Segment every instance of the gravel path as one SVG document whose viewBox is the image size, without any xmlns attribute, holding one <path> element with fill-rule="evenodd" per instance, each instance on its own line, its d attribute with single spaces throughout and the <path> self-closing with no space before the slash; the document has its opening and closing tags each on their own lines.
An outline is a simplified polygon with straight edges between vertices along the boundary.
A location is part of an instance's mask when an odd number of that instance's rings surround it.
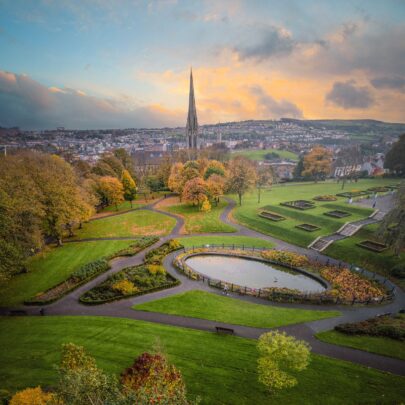
<svg viewBox="0 0 405 405">
<path fill-rule="evenodd" d="M 204 283 L 190 280 L 173 267 L 172 261 L 177 253 L 172 253 L 165 258 L 164 265 L 167 271 L 182 282 L 179 286 L 149 294 L 95 306 L 86 306 L 79 303 L 78 298 L 86 291 L 99 284 L 109 276 L 127 267 L 141 264 L 147 252 L 172 238 L 193 236 L 197 235 L 179 235 L 180 230 L 185 222 L 181 217 L 153 208 L 159 200 L 142 209 L 158 212 L 176 219 L 176 225 L 171 233 L 133 257 L 117 258 L 111 261 L 111 269 L 70 293 L 56 302 L 45 307 L 45 315 L 85 315 L 118 317 L 134 319 L 214 332 L 216 326 L 222 326 L 234 329 L 235 335 L 247 338 L 257 338 L 263 333 L 271 329 L 249 327 L 238 325 L 232 325 L 219 322 L 201 319 L 150 312 L 132 310 L 131 306 L 165 297 L 182 292 L 198 289 L 221 295 L 221 291 L 210 287 Z M 318 332 L 331 329 L 338 324 L 344 322 L 353 322 L 366 319 L 382 313 L 390 312 L 394 313 L 405 307 L 405 293 L 399 288 L 394 286 L 396 293 L 396 299 L 392 302 L 382 306 L 353 307 L 341 306 L 322 306 L 299 304 L 284 304 L 267 301 L 255 297 L 230 294 L 234 298 L 260 304 L 288 308 L 319 310 L 339 310 L 343 314 L 338 317 L 277 328 L 300 339 L 306 340 L 311 346 L 313 352 L 335 358 L 349 361 L 380 370 L 405 376 L 405 361 L 400 360 L 345 347 L 330 344 L 317 340 L 313 335 Z M 338 264 L 338 261 L 309 249 L 299 247 L 247 228 L 230 220 L 229 215 L 235 204 L 233 200 L 226 198 L 228 205 L 221 214 L 222 221 L 236 228 L 237 232 L 223 234 L 227 236 L 236 235 L 259 238 L 272 242 L 276 248 L 290 250 L 307 256 L 318 261 Z M 39 315 L 39 307 L 23 307 L 28 315 Z M 7 315 L 11 308 L 0 308 L 0 315 Z M 217 234 L 198 234 L 198 236 L 210 235 L 221 236 Z M 106 240 L 114 240 L 123 238 L 102 238 Z M 378 276 L 381 282 L 384 277 Z M 95 238 L 86 240 L 100 240 Z M 385 208 L 388 203 L 384 201 Z"/>
</svg>

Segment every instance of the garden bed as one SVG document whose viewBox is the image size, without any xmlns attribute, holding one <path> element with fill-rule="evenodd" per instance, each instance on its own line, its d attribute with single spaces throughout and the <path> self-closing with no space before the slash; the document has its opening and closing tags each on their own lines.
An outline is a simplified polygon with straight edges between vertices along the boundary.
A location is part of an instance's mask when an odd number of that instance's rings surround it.
<svg viewBox="0 0 405 405">
<path fill-rule="evenodd" d="M 347 198 L 351 198 L 363 196 L 368 196 L 370 193 L 370 191 L 346 191 L 348 192 L 344 192 L 336 194 L 336 196 L 344 197 Z"/>
<path fill-rule="evenodd" d="M 259 217 L 260 216 L 267 219 L 274 221 L 281 221 L 286 219 L 286 218 L 278 214 L 266 211 L 263 211 L 259 213 Z"/>
<path fill-rule="evenodd" d="M 388 249 L 388 246 L 382 243 L 381 243 L 374 241 L 368 240 L 367 240 L 357 243 L 357 245 L 365 249 L 375 252 L 379 253 Z"/>
<path fill-rule="evenodd" d="M 336 196 L 332 195 L 319 195 L 314 197 L 313 200 L 318 201 L 326 202 L 331 201 L 337 201 L 338 198 Z"/>
<path fill-rule="evenodd" d="M 390 190 L 390 188 L 389 187 L 379 186 L 381 187 L 376 187 L 368 188 L 367 191 L 374 193 L 380 192 L 379 193 L 389 192 Z"/>
<path fill-rule="evenodd" d="M 293 201 L 289 201 L 281 203 L 279 204 L 283 206 L 284 206 L 301 210 L 305 210 L 315 208 L 315 203 L 311 201 L 305 200 L 297 200 Z"/>
<path fill-rule="evenodd" d="M 305 223 L 303 224 L 297 225 L 295 226 L 296 228 L 301 229 L 308 232 L 313 232 L 318 230 L 321 229 L 320 227 L 313 225 Z"/>
<path fill-rule="evenodd" d="M 111 276 L 105 281 L 83 294 L 79 299 L 82 304 L 95 305 L 135 296 L 141 295 L 168 288 L 181 284 L 178 280 L 166 272 L 162 264 L 165 256 L 174 251 L 182 248 L 182 246 L 177 240 L 172 240 L 152 250 L 146 254 L 143 264 L 136 266 L 126 268 Z"/>
<path fill-rule="evenodd" d="M 142 237 L 130 246 L 104 258 L 85 264 L 72 274 L 68 279 L 44 292 L 40 292 L 34 297 L 24 302 L 25 305 L 45 305 L 56 301 L 80 286 L 88 282 L 102 273 L 110 269 L 109 261 L 116 257 L 127 256 L 133 256 L 142 250 L 158 241 L 160 239 L 156 237 Z"/>
<path fill-rule="evenodd" d="M 351 215 L 351 213 L 344 211 L 339 210 L 335 210 L 333 211 L 325 212 L 324 215 L 336 218 L 343 218 Z"/>
</svg>

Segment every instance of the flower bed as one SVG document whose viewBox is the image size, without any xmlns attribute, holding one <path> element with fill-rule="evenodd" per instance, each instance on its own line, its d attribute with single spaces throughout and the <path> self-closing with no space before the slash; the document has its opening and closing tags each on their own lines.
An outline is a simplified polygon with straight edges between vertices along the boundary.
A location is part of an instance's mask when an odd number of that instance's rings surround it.
<svg viewBox="0 0 405 405">
<path fill-rule="evenodd" d="M 172 240 L 147 253 L 143 264 L 136 266 L 126 268 L 111 276 L 106 280 L 97 286 L 86 292 L 80 297 L 80 301 L 84 304 L 95 305 L 144 294 L 168 288 L 181 284 L 178 280 L 166 272 L 162 264 L 165 256 L 170 253 L 183 247 L 177 240 Z"/>
<path fill-rule="evenodd" d="M 304 224 L 296 225 L 295 227 L 299 229 L 306 230 L 304 231 L 311 232 L 316 231 L 322 228 L 319 227 L 314 225 L 313 225 L 305 223 Z"/>
<path fill-rule="evenodd" d="M 339 196 L 347 198 L 351 198 L 363 196 L 367 196 L 371 193 L 369 191 L 365 191 L 356 190 L 352 191 L 349 191 L 336 194 L 336 196 Z"/>
<path fill-rule="evenodd" d="M 379 187 L 372 187 L 367 189 L 367 191 L 375 193 L 379 192 L 382 193 L 390 191 L 390 188 L 388 187 L 381 186 Z"/>
<path fill-rule="evenodd" d="M 281 203 L 279 204 L 283 206 L 284 206 L 301 210 L 305 210 L 315 208 L 315 203 L 311 202 L 313 201 L 301 200 L 296 200 L 294 201 L 289 201 Z"/>
<path fill-rule="evenodd" d="M 365 249 L 375 252 L 379 253 L 388 249 L 388 246 L 382 243 L 377 242 L 369 240 L 367 240 L 357 243 L 357 245 Z"/>
<path fill-rule="evenodd" d="M 385 315 L 372 318 L 361 322 L 340 324 L 335 327 L 335 330 L 348 335 L 363 335 L 389 337 L 396 340 L 405 341 L 405 314 L 398 314 L 394 316 Z"/>
<path fill-rule="evenodd" d="M 274 221 L 281 221 L 286 219 L 286 218 L 278 214 L 266 211 L 262 211 L 259 215 L 260 216 L 267 219 Z"/>
<path fill-rule="evenodd" d="M 136 254 L 140 251 L 151 245 L 160 239 L 156 237 L 142 237 L 137 240 L 131 245 L 129 247 L 116 252 L 111 255 L 93 262 L 87 263 L 71 274 L 69 278 L 63 282 L 51 288 L 44 292 L 40 292 L 34 297 L 24 302 L 25 305 L 45 305 L 54 302 L 73 290 L 86 283 L 100 274 L 110 269 L 109 260 L 114 258 L 124 256 L 131 256 Z"/>
<path fill-rule="evenodd" d="M 339 210 L 335 210 L 333 211 L 325 212 L 324 215 L 336 218 L 341 218 L 346 217 L 351 215 L 351 213 L 344 211 Z"/>
<path fill-rule="evenodd" d="M 337 197 L 333 195 L 321 195 L 314 197 L 313 200 L 318 201 L 336 201 L 337 199 Z"/>
<path fill-rule="evenodd" d="M 379 303 L 390 298 L 384 286 L 373 280 L 368 279 L 346 268 L 322 265 L 316 262 L 310 262 L 307 257 L 293 252 L 276 250 L 266 250 L 259 252 L 251 250 L 236 250 L 204 248 L 198 248 L 188 252 L 183 252 L 174 259 L 173 264 L 182 272 L 192 279 L 197 280 L 207 281 L 210 286 L 222 289 L 226 286 L 229 291 L 237 292 L 241 294 L 252 295 L 278 302 L 298 302 L 314 304 L 347 304 L 345 305 Z M 308 294 L 297 290 L 275 287 L 256 289 L 240 286 L 219 280 L 204 277 L 187 265 L 186 260 L 189 256 L 200 253 L 219 254 L 238 256 L 244 256 L 261 258 L 270 263 L 281 265 L 311 276 L 320 281 L 324 280 L 325 286 L 331 286 L 322 292 Z"/>
</svg>

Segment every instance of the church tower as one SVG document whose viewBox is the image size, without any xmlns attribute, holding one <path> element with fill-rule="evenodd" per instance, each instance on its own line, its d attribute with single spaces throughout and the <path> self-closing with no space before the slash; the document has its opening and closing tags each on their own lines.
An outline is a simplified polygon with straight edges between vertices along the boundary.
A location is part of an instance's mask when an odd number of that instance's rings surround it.
<svg viewBox="0 0 405 405">
<path fill-rule="evenodd" d="M 196 109 L 194 91 L 192 69 L 190 75 L 190 80 L 189 101 L 189 105 L 187 121 L 186 128 L 186 133 L 188 140 L 188 149 L 197 149 L 198 129 L 197 113 Z"/>
</svg>

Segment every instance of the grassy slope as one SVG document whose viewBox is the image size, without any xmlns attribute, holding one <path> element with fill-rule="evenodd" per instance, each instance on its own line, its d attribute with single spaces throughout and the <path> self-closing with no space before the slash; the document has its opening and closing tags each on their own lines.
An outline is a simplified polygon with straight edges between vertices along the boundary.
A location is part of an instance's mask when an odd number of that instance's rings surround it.
<svg viewBox="0 0 405 405">
<path fill-rule="evenodd" d="M 264 160 L 264 156 L 268 153 L 274 152 L 278 154 L 282 159 L 287 159 L 298 160 L 298 155 L 292 152 L 285 150 L 271 149 L 267 149 L 265 150 L 247 150 L 239 152 L 235 152 L 232 156 L 243 156 L 253 160 L 259 161 L 260 160 Z"/>
<path fill-rule="evenodd" d="M 151 350 L 155 341 L 159 338 L 171 361 L 182 370 L 191 398 L 201 394 L 204 404 L 319 404 L 353 404 L 398 403 L 405 395 L 405 379 L 348 363 L 312 354 L 310 366 L 298 375 L 299 384 L 295 387 L 270 397 L 257 381 L 256 367 L 257 353 L 254 340 L 143 322 L 123 319 L 96 317 L 25 317 L 12 319 L 0 318 L 0 345 L 9 349 L 0 351 L 0 379 L 2 388 L 16 389 L 40 384 L 46 386 L 54 383 L 57 377 L 52 365 L 58 362 L 61 343 L 72 342 L 86 347 L 97 360 L 98 365 L 110 372 L 117 374 L 133 362 L 134 357 L 145 351 Z"/>
<path fill-rule="evenodd" d="M 37 293 L 42 292 L 55 285 L 63 281 L 74 271 L 84 264 L 113 253 L 129 246 L 134 241 L 98 241 L 96 242 L 90 242 L 70 243 L 58 248 L 50 248 L 38 254 L 31 259 L 28 264 L 29 272 L 15 277 L 5 286 L 1 289 L 0 300 L 0 306 L 5 306 L 21 304 L 24 300 L 32 297 Z"/>
<path fill-rule="evenodd" d="M 196 290 L 178 294 L 165 298 L 133 306 L 133 309 L 171 314 L 211 320 L 228 323 L 247 326 L 268 328 L 275 327 L 327 318 L 340 315 L 339 311 L 318 311 L 290 309 L 251 303 L 228 297 L 222 296 L 207 292 Z"/>
<path fill-rule="evenodd" d="M 388 338 L 358 335 L 349 335 L 335 331 L 327 331 L 319 333 L 316 335 L 318 339 L 326 342 L 342 346 L 346 346 L 379 354 L 400 359 L 405 360 L 405 342 L 403 342 Z"/>
<path fill-rule="evenodd" d="M 222 222 L 220 218 L 221 213 L 228 203 L 221 201 L 217 206 L 213 205 L 210 212 L 206 213 L 199 211 L 197 207 L 186 204 L 181 204 L 164 207 L 163 209 L 175 214 L 181 215 L 185 220 L 185 230 L 187 234 L 196 233 L 223 232 L 235 232 L 234 228 Z"/>
<path fill-rule="evenodd" d="M 270 248 L 274 246 L 272 243 L 262 239 L 243 236 L 191 236 L 189 237 L 179 238 L 179 241 L 186 247 L 198 246 L 204 244 L 218 244 L 233 245 L 231 244 L 240 245 L 244 245 L 248 247 L 261 247 Z"/>
<path fill-rule="evenodd" d="M 78 234 L 73 238 L 76 239 L 110 237 L 135 237 L 147 235 L 161 235 L 168 234 L 175 225 L 175 220 L 163 214 L 153 212 L 145 210 L 137 210 L 117 216 L 108 217 L 84 224 L 83 229 L 76 232 Z"/>
</svg>

